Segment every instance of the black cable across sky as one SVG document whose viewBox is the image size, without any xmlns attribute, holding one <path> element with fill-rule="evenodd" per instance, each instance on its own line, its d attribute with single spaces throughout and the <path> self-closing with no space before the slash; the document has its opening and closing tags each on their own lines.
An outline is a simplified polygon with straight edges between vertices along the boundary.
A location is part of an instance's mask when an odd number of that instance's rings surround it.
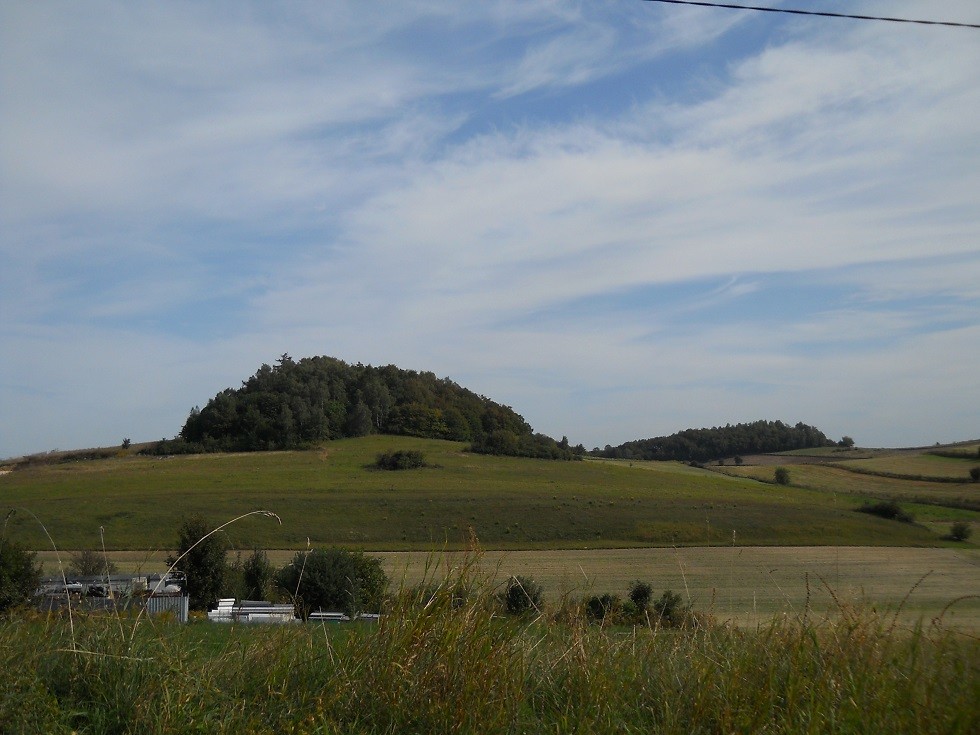
<svg viewBox="0 0 980 735">
<path fill-rule="evenodd" d="M 648 2 L 657 2 L 669 4 L 735 9 L 787 14 L 876 21 L 968 28 L 980 29 L 980 24 L 963 23 L 959 22 L 914 19 L 850 14 L 832 12 L 769 7 L 694 0 L 644 0 Z"/>
</svg>

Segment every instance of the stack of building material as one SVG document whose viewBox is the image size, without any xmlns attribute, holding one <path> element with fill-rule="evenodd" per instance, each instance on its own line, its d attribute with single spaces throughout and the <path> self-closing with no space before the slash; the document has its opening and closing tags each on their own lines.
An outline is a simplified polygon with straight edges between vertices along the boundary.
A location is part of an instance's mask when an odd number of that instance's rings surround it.
<svg viewBox="0 0 980 735">
<path fill-rule="evenodd" d="M 218 600 L 216 609 L 208 612 L 208 618 L 214 622 L 225 622 L 230 623 L 233 619 L 233 609 L 236 598 L 223 598 Z"/>
<path fill-rule="evenodd" d="M 355 621 L 368 622 L 378 622 L 380 615 L 375 613 L 365 613 L 355 614 L 353 618 L 344 613 L 338 612 L 317 611 L 310 613 L 308 620 L 311 622 L 319 622 L 342 623 Z"/>
<path fill-rule="evenodd" d="M 208 612 L 209 619 L 214 622 L 269 623 L 288 623 L 296 620 L 294 609 L 291 604 L 276 604 L 266 601 L 257 601 L 247 600 L 237 604 L 235 598 L 223 598 L 218 601 L 217 607 L 213 610 Z"/>
</svg>

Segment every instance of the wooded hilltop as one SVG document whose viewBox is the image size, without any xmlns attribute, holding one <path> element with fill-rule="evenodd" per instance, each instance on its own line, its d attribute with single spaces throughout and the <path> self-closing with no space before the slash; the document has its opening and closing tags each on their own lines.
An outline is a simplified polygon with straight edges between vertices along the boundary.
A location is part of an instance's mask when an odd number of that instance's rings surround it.
<svg viewBox="0 0 980 735">
<path fill-rule="evenodd" d="M 401 369 L 393 365 L 377 367 L 347 363 L 334 357 L 318 356 L 295 360 L 285 353 L 272 366 L 264 364 L 237 389 L 223 389 L 202 408 L 194 407 L 176 438 L 160 441 L 143 451 L 149 454 L 170 454 L 301 449 L 321 441 L 374 434 L 402 435 L 467 442 L 473 452 L 562 460 L 580 459 L 588 453 L 582 444 L 572 447 L 565 436 L 559 441 L 534 431 L 523 417 L 510 408 L 434 374 Z M 669 436 L 638 440 L 589 452 L 598 457 L 638 460 L 705 461 L 742 454 L 767 453 L 835 444 L 816 428 L 799 422 L 793 427 L 780 421 L 757 421 L 707 429 L 688 429 Z"/>
<path fill-rule="evenodd" d="M 627 442 L 616 447 L 608 446 L 594 453 L 600 457 L 636 460 L 654 460 L 705 461 L 747 454 L 762 454 L 835 445 L 822 431 L 801 422 L 792 427 L 780 421 L 759 421 L 701 429 L 688 429 L 671 435 Z"/>
<path fill-rule="evenodd" d="M 569 448 L 566 438 L 560 443 L 545 435 L 535 433 L 524 418 L 511 409 L 432 373 L 404 370 L 394 366 L 351 365 L 333 357 L 317 356 L 296 361 L 284 353 L 273 366 L 265 364 L 238 389 L 225 389 L 212 398 L 203 409 L 194 407 L 176 439 L 160 441 L 146 452 L 156 454 L 299 449 L 320 441 L 377 434 L 403 435 L 468 442 L 474 452 L 554 459 L 574 459 L 586 453 L 584 447 Z"/>
</svg>

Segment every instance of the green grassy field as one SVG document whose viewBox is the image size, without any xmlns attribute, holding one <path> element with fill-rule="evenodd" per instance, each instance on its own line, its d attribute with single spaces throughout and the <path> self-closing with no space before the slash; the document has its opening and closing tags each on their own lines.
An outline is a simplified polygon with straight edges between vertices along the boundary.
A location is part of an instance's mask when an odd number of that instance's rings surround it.
<svg viewBox="0 0 980 735">
<path fill-rule="evenodd" d="M 7 733 L 320 733 L 664 733 L 863 733 L 972 735 L 980 724 L 977 702 L 980 644 L 976 638 L 931 623 L 908 632 L 893 624 L 892 616 L 846 609 L 829 621 L 802 612 L 747 631 L 706 620 L 682 629 L 650 625 L 608 628 L 588 621 L 576 605 L 515 617 L 505 616 L 490 587 L 466 584 L 471 593 L 461 606 L 449 585 L 421 597 L 404 596 L 393 602 L 376 625 L 341 628 L 316 623 L 278 626 L 186 625 L 108 616 L 0 620 L 0 731 Z"/>
<path fill-rule="evenodd" d="M 584 548 L 681 545 L 731 545 L 733 533 L 739 545 L 809 545 L 928 546 L 942 543 L 937 533 L 924 526 L 896 523 L 853 512 L 876 478 L 843 473 L 838 487 L 781 487 L 675 463 L 557 462 L 468 454 L 456 443 L 396 437 L 373 437 L 332 442 L 315 451 L 155 458 L 133 456 L 26 468 L 0 476 L 3 506 L 19 509 L 8 521 L 8 531 L 36 549 L 50 546 L 34 514 L 62 548 L 101 548 L 100 527 L 108 549 L 166 549 L 176 541 L 176 527 L 188 513 L 201 513 L 216 524 L 258 508 L 276 512 L 283 523 L 254 516 L 228 529 L 229 539 L 237 548 L 304 548 L 308 543 L 345 545 L 373 550 L 406 550 L 465 544 L 471 527 L 486 548 Z M 384 473 L 369 467 L 378 452 L 390 449 L 420 449 L 434 468 Z M 803 474 L 829 468 L 794 466 L 794 483 L 803 480 Z M 968 486 L 944 485 L 937 493 L 972 492 Z"/>
</svg>

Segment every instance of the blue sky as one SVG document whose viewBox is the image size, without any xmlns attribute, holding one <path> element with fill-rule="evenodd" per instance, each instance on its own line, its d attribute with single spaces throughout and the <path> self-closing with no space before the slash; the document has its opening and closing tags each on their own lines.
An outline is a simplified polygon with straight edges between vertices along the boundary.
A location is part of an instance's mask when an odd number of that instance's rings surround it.
<svg viewBox="0 0 980 735">
<path fill-rule="evenodd" d="M 638 1 L 501 0 L 476 3 L 422 0 L 397 3 L 174 2 L 161 4 L 5 2 L 0 11 L 0 456 L 173 437 L 191 409 L 285 353 L 432 371 L 517 409 L 537 430 L 591 446 L 758 418 L 803 421 L 874 446 L 916 445 L 980 437 L 980 31 L 669 6 Z M 787 6 L 980 23 L 975 1 L 799 2 Z"/>
</svg>

